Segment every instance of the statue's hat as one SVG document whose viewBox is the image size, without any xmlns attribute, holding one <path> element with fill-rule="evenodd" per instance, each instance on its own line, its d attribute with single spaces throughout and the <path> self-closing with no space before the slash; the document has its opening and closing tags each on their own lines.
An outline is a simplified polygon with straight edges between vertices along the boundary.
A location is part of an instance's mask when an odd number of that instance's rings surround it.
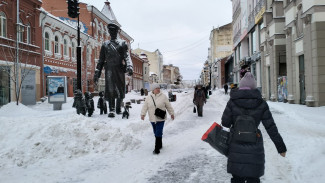
<svg viewBox="0 0 325 183">
<path fill-rule="evenodd" d="M 107 26 L 109 30 L 110 27 L 111 28 L 120 29 L 119 25 L 118 24 L 114 22 L 110 22 L 110 24 L 109 22 Z"/>
</svg>

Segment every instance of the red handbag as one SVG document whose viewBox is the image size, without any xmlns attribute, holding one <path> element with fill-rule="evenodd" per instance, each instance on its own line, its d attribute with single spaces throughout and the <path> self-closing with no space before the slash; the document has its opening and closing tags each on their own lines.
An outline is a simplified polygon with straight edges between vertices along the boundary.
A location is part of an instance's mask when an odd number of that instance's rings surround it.
<svg viewBox="0 0 325 183">
<path fill-rule="evenodd" d="M 210 127 L 204 134 L 201 139 L 202 140 L 208 143 L 221 154 L 226 156 L 228 155 L 229 143 L 229 132 L 224 130 L 223 127 L 218 124 L 219 123 L 214 122 Z"/>
</svg>

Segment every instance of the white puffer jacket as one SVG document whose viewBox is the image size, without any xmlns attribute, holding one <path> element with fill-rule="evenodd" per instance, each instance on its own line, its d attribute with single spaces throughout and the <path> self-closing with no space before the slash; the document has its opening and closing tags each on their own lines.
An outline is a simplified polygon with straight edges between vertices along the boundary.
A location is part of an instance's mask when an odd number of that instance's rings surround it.
<svg viewBox="0 0 325 183">
<path fill-rule="evenodd" d="M 156 94 L 151 93 L 146 99 L 144 103 L 142 108 L 141 113 L 142 116 L 146 116 L 147 111 L 149 115 L 149 120 L 150 122 L 154 122 L 165 121 L 167 116 L 167 114 L 164 119 L 158 117 L 154 115 L 155 111 L 156 107 L 159 108 L 162 110 L 167 110 L 170 115 L 174 115 L 174 111 L 166 95 L 162 93 Z M 156 106 L 154 104 L 153 99 L 154 99 Z"/>
</svg>

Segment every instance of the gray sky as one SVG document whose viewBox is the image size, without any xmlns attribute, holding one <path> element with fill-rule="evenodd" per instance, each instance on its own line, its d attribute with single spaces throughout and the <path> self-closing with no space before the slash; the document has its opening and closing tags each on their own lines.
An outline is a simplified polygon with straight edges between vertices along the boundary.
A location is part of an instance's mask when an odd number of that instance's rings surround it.
<svg viewBox="0 0 325 183">
<path fill-rule="evenodd" d="M 122 29 L 130 35 L 135 41 L 131 44 L 132 49 L 140 48 L 150 51 L 160 50 L 164 58 L 164 64 L 172 64 L 179 67 L 184 80 L 191 80 L 198 79 L 204 63 L 207 59 L 209 43 L 209 36 L 212 29 L 232 22 L 232 9 L 231 0 L 162 0 L 109 0 L 113 11 L 118 21 L 122 25 Z M 82 0 L 80 1 L 93 5 L 101 11 L 106 0 Z"/>
</svg>

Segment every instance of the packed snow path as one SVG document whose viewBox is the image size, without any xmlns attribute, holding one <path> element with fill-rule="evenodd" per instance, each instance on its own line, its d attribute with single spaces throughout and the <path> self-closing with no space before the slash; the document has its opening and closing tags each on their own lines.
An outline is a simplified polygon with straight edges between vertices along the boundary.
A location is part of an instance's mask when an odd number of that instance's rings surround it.
<svg viewBox="0 0 325 183">
<path fill-rule="evenodd" d="M 89 118 L 81 115 L 77 115 L 74 108 L 71 108 L 73 99 L 69 98 L 62 111 L 52 111 L 52 105 L 45 102 L 37 105 L 28 107 L 21 105 L 17 106 L 13 103 L 7 105 L 0 108 L 0 182 L 10 183 L 31 182 L 96 182 L 122 183 L 191 182 L 195 183 L 206 182 L 230 182 L 231 175 L 226 172 L 226 158 L 213 149 L 206 143 L 200 140 L 202 135 L 214 121 L 220 123 L 221 115 L 230 96 L 223 94 L 222 90 L 216 90 L 205 105 L 202 118 L 193 113 L 193 91 L 177 93 L 177 102 L 172 102 L 175 112 L 175 120 L 168 119 L 165 124 L 163 142 L 163 148 L 159 155 L 153 155 L 154 143 L 154 136 L 147 116 L 144 121 L 140 120 L 140 111 L 143 104 L 132 104 L 129 120 L 123 119 L 120 115 L 112 120 L 105 115 L 100 115 L 97 108 L 94 116 Z M 324 182 L 325 178 L 321 167 L 325 162 L 325 122 L 325 107 L 311 108 L 300 105 L 295 105 L 273 102 L 268 102 L 278 128 L 288 148 L 287 158 L 282 158 L 276 151 L 274 145 L 261 124 L 261 129 L 265 139 L 266 168 L 265 175 L 261 178 L 262 182 Z M 124 101 L 143 98 L 137 93 L 129 93 Z M 98 99 L 96 96 L 94 100 L 96 105 Z"/>
</svg>

